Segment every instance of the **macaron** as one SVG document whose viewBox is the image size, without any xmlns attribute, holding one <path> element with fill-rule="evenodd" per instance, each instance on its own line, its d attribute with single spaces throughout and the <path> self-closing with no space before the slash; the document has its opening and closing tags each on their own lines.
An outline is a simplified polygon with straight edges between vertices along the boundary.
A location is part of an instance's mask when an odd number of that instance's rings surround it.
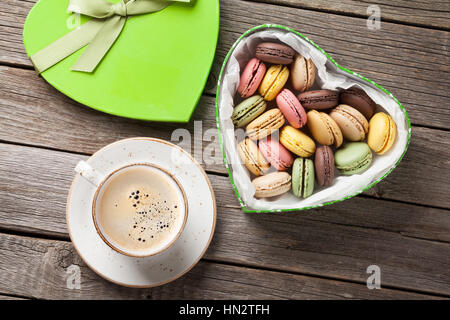
<svg viewBox="0 0 450 320">
<path fill-rule="evenodd" d="M 338 125 L 340 128 L 344 137 L 351 141 L 363 141 L 365 138 L 369 128 L 369 123 L 365 117 L 356 109 L 350 106 L 343 104 L 341 104 L 331 111 L 330 116 Z"/>
<path fill-rule="evenodd" d="M 274 100 L 279 93 L 283 88 L 287 81 L 289 77 L 290 71 L 286 66 L 280 65 L 272 65 L 267 71 L 263 79 L 259 88 L 259 92 L 264 99 L 268 101 Z"/>
<path fill-rule="evenodd" d="M 320 186 L 329 186 L 333 182 L 334 176 L 334 157 L 332 149 L 328 146 L 319 146 L 316 150 L 314 162 L 315 170 L 316 180 Z"/>
<path fill-rule="evenodd" d="M 281 129 L 279 139 L 282 145 L 295 154 L 301 157 L 310 157 L 315 152 L 316 148 L 315 142 L 307 135 L 301 131 L 292 127 L 292 126 L 287 125 Z"/>
<path fill-rule="evenodd" d="M 276 99 L 277 104 L 279 108 L 291 126 L 295 128 L 301 128 L 306 124 L 307 120 L 307 116 L 305 111 L 303 107 L 295 95 L 288 89 L 283 89 L 278 95 Z"/>
<path fill-rule="evenodd" d="M 312 110 L 307 113 L 308 118 L 307 125 L 309 130 L 316 141 L 323 145 L 334 145 L 336 148 L 342 145 L 343 141 L 343 136 L 341 130 L 337 124 L 328 114 L 314 110 Z"/>
<path fill-rule="evenodd" d="M 244 70 L 241 76 L 239 85 L 237 90 L 239 94 L 240 94 L 242 98 L 247 98 L 253 95 L 257 90 L 266 72 L 266 67 L 264 63 L 258 59 L 254 58 L 249 61 Z"/>
<path fill-rule="evenodd" d="M 267 106 L 266 101 L 259 95 L 255 95 L 243 101 L 238 105 L 234 109 L 231 117 L 233 124 L 237 127 L 243 127 L 249 123 L 257 117 L 264 112 Z"/>
<path fill-rule="evenodd" d="M 397 127 L 395 122 L 391 116 L 383 112 L 379 112 L 374 115 L 371 119 L 369 123 L 369 132 L 367 141 L 370 148 L 375 152 L 380 155 L 385 153 L 390 150 L 394 143 L 397 133 Z"/>
<path fill-rule="evenodd" d="M 257 146 L 255 142 L 247 138 L 238 144 L 238 152 L 241 159 L 250 172 L 257 176 L 259 176 L 265 173 L 270 169 L 270 165 L 261 153 Z"/>
<path fill-rule="evenodd" d="M 293 165 L 294 159 L 292 155 L 277 139 L 272 139 L 271 137 L 267 137 L 259 141 L 258 145 L 260 151 L 267 161 L 274 167 L 279 171 L 284 171 L 288 169 Z"/>
<path fill-rule="evenodd" d="M 283 126 L 285 122 L 285 119 L 281 112 L 278 108 L 274 108 L 267 111 L 262 114 L 254 120 L 248 124 L 246 128 L 246 132 L 249 138 L 253 140 L 258 140 L 263 138 L 271 134 Z"/>
<path fill-rule="evenodd" d="M 314 64 L 311 59 L 306 59 L 301 54 L 297 54 L 291 67 L 291 83 L 294 89 L 301 92 L 305 91 L 309 89 L 313 86 L 315 80 L 316 74 L 316 68 Z"/>
<path fill-rule="evenodd" d="M 353 107 L 363 114 L 369 121 L 374 114 L 376 107 L 376 103 L 367 95 L 365 91 L 356 87 L 353 87 L 348 89 L 341 92 L 340 97 L 340 103 L 343 104 L 349 105 Z"/>
<path fill-rule="evenodd" d="M 369 147 L 366 143 L 362 142 L 352 142 L 345 144 L 341 149 L 337 150 L 334 156 L 336 166 L 340 172 L 344 175 L 349 175 L 358 174 L 364 172 L 370 165 L 372 161 L 372 153 Z"/>
<path fill-rule="evenodd" d="M 314 182 L 315 178 L 314 169 L 314 164 L 311 159 L 301 158 L 297 158 L 294 162 L 292 170 L 292 189 L 295 196 L 300 197 L 306 198 L 312 195 L 314 188 Z"/>
<path fill-rule="evenodd" d="M 337 91 L 322 89 L 324 90 L 320 90 L 310 91 L 304 92 L 298 95 L 298 98 L 304 108 L 311 109 L 321 110 L 333 108 L 337 106 L 339 102 L 339 95 Z"/>
<path fill-rule="evenodd" d="M 256 57 L 261 60 L 268 63 L 275 64 L 282 64 L 284 65 L 292 63 L 294 58 L 295 52 L 292 48 L 286 45 L 281 44 L 277 43 L 265 42 L 257 45 L 256 50 Z"/>
<path fill-rule="evenodd" d="M 283 194 L 287 192 L 291 189 L 291 175 L 286 172 L 272 172 L 272 173 L 259 177 L 255 178 L 252 182 L 255 189 L 255 197 L 260 198 L 272 197 L 277 196 Z"/>
</svg>

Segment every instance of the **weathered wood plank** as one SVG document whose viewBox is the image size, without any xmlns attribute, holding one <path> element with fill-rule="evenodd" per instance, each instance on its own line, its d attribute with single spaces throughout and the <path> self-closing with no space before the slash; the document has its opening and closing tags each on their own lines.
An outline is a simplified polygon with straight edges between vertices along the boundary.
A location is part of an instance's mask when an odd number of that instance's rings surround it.
<svg viewBox="0 0 450 320">
<path fill-rule="evenodd" d="M 368 2 L 359 0 L 344 0 L 338 1 L 316 0 L 246 0 L 251 1 L 275 4 L 307 9 L 318 10 L 346 15 L 355 15 L 361 17 L 368 17 L 367 8 L 371 5 L 378 5 L 381 11 L 381 16 L 382 20 L 439 28 L 450 29 L 450 21 L 449 17 L 450 11 L 450 1 L 431 1 L 409 0 L 398 0 L 394 1 L 384 0 L 377 0 Z"/>
<path fill-rule="evenodd" d="M 189 151 L 211 172 L 226 173 L 217 139 L 209 139 L 206 131 L 216 134 L 214 97 L 204 96 L 201 100 L 191 122 L 186 125 L 162 123 L 151 123 L 119 118 L 101 113 L 82 106 L 58 92 L 35 75 L 33 71 L 7 67 L 0 67 L 0 136 L 0 140 L 16 143 L 24 143 L 80 153 L 91 154 L 103 146 L 114 141 L 133 136 L 150 136 L 170 140 L 175 129 L 187 129 L 192 135 L 191 145 L 182 145 Z M 450 208 L 450 199 L 447 188 L 442 187 L 450 181 L 449 161 L 450 157 L 450 132 L 418 127 L 414 127 L 411 145 L 402 164 L 385 180 L 366 193 L 384 198 L 440 207 Z M 202 153 L 212 142 L 217 152 L 211 158 L 212 163 L 203 161 Z M 405 188 L 412 181 L 422 181 L 413 187 Z M 199 146 L 195 149 L 194 142 Z"/>
<path fill-rule="evenodd" d="M 218 53 L 219 57 L 226 56 L 222 49 L 228 50 L 239 35 L 253 26 L 268 22 L 286 25 L 301 32 L 316 42 L 340 64 L 373 80 L 392 92 L 407 108 L 413 123 L 440 128 L 449 128 L 450 118 L 449 106 L 450 99 L 447 88 L 450 84 L 450 78 L 445 76 L 450 70 L 450 59 L 448 53 L 448 32 L 400 25 L 389 23 L 383 23 L 383 29 L 376 31 L 369 30 L 364 19 L 356 18 L 272 5 L 239 1 L 228 1 L 221 7 L 222 31 Z"/>
<path fill-rule="evenodd" d="M 450 166 L 450 132 L 417 127 L 413 127 L 411 143 L 407 152 L 401 163 L 391 175 L 371 189 L 366 192 L 366 194 L 382 198 L 409 202 L 424 205 L 430 205 L 445 208 L 450 208 L 450 194 L 449 190 L 450 170 L 446 169 Z"/>
<path fill-rule="evenodd" d="M 446 76 L 450 70 L 448 50 L 448 32 L 400 25 L 392 23 L 383 23 L 382 29 L 377 31 L 368 30 L 365 19 L 349 17 L 293 8 L 233 0 L 221 1 L 221 31 L 216 57 L 206 91 L 214 94 L 214 86 L 223 60 L 228 50 L 240 34 L 253 26 L 268 22 L 279 23 L 296 29 L 308 36 L 330 53 L 337 62 L 370 78 L 390 90 L 408 108 L 413 122 L 422 125 L 441 128 L 450 128 L 450 112 L 448 107 L 450 100 L 448 92 L 450 81 Z M 0 23 L 0 63 L 24 65 L 31 68 L 31 64 L 24 51 L 22 41 L 22 24 L 34 1 L 6 0 L 5 8 L 0 11 L 0 16 L 5 23 Z"/>
<path fill-rule="evenodd" d="M 171 141 L 173 131 L 185 129 L 193 133 L 196 125 L 199 136 L 194 137 L 197 142 L 201 141 L 205 130 L 209 129 L 216 133 L 214 98 L 208 97 L 202 97 L 191 122 L 186 124 L 168 123 L 155 123 L 139 121 L 111 116 L 88 108 L 75 102 L 57 91 L 46 83 L 32 71 L 7 67 L 0 67 L 0 73 L 6 77 L 0 80 L 0 120 L 2 124 L 0 129 L 5 135 L 1 134 L 0 139 L 17 143 L 23 143 L 46 146 L 53 148 L 75 152 L 91 154 L 97 150 L 98 146 L 107 144 L 119 139 L 135 136 L 152 136 Z M 207 146 L 211 141 L 204 138 L 197 149 L 192 145 L 190 151 L 198 161 L 202 162 L 202 146 Z M 10 124 L 22 133 L 10 135 L 7 131 L 11 129 Z M 217 159 L 216 163 L 222 163 L 222 157 L 221 153 L 213 155 L 213 159 Z M 225 172 L 225 168 L 220 168 L 219 172 Z M 206 168 L 213 170 L 216 165 Z M 202 120 L 196 124 L 195 120 Z M 39 136 L 38 140 L 32 138 Z M 61 130 L 56 127 L 65 128 Z"/>
<path fill-rule="evenodd" d="M 369 199 L 356 198 L 335 206 L 296 215 L 242 215 L 226 177 L 211 176 L 216 192 L 225 195 L 218 200 L 223 219 L 208 255 L 210 259 L 339 278 L 364 282 L 366 266 L 378 261 L 388 284 L 397 287 L 448 294 L 448 211 Z M 212 84 L 226 52 L 238 35 L 253 25 L 276 19 L 278 23 L 288 24 L 311 36 L 344 65 L 370 77 L 388 88 L 408 106 L 414 123 L 435 127 L 448 128 L 448 76 L 447 33 L 383 23 L 383 29 L 374 35 L 366 29 L 364 20 L 302 10 L 246 3 L 231 0 L 222 2 L 222 34 L 212 75 Z M 2 68 L 0 104 L 2 117 L 1 140 L 87 153 L 91 153 L 100 147 L 119 138 L 141 135 L 170 139 L 170 131 L 177 127 L 164 124 L 149 124 L 107 116 L 80 106 L 56 92 L 30 71 Z M 6 209 L 2 209 L 0 227 L 67 237 L 63 218 L 65 195 L 72 176 L 71 168 L 83 156 L 67 155 L 73 162 L 66 162 L 64 156 L 55 161 L 56 152 L 39 150 L 28 153 L 19 147 L 15 152 L 5 148 L 7 168 L 0 173 L 6 182 L 22 177 L 19 182 L 0 184 L 1 203 Z M 448 181 L 448 154 L 449 132 L 414 127 L 413 143 L 403 163 L 389 178 L 369 193 L 386 198 L 449 208 L 445 185 Z M 28 10 L 23 14 L 23 6 L 7 7 L 15 1 L 7 1 L 0 11 L 0 62 L 29 66 L 29 60 L 24 56 L 21 40 L 21 24 Z M 194 119 L 204 121 L 203 128 L 214 128 L 213 98 L 203 97 Z M 53 171 L 31 160 L 42 158 L 53 166 Z M 49 181 L 47 187 L 32 177 L 37 173 Z M 205 167 L 212 172 L 223 172 L 223 166 L 214 165 Z M 34 195 L 30 199 L 21 191 L 29 188 Z M 415 184 L 406 190 L 405 185 L 426 180 L 422 185 Z M 13 60 L 16 56 L 22 56 L 23 62 Z M 344 41 L 352 41 L 353 47 L 346 46 Z M 192 132 L 194 123 L 185 126 Z M 371 213 L 362 218 L 360 211 Z M 22 206 L 18 210 L 15 200 Z M 274 236 L 267 240 L 267 234 Z"/>
<path fill-rule="evenodd" d="M 161 287 L 146 289 L 136 289 L 120 287 L 100 278 L 85 265 L 76 253 L 70 242 L 41 240 L 31 238 L 0 234 L 0 284 L 0 292 L 7 294 L 15 294 L 44 299 L 250 299 L 414 299 L 427 299 L 436 298 L 431 296 L 388 289 L 370 290 L 363 284 L 356 284 L 303 276 L 220 264 L 202 261 L 187 274 L 181 278 Z M 71 285 L 67 285 L 71 265 L 79 266 L 80 270 L 80 289 L 75 288 Z"/>
<path fill-rule="evenodd" d="M 331 206 L 299 213 L 277 214 L 245 214 L 241 211 L 227 178 L 215 175 L 208 175 L 217 196 L 218 218 L 216 233 L 206 257 L 213 260 L 293 272 L 364 282 L 367 277 L 366 268 L 374 263 L 381 267 L 383 283 L 387 286 L 417 290 L 432 293 L 450 294 L 450 220 L 449 211 L 359 197 Z M 67 239 L 67 231 L 65 223 L 65 205 L 67 193 L 74 174 L 72 170 L 76 163 L 87 156 L 21 146 L 0 144 L 0 228 L 41 234 L 54 235 Z"/>
<path fill-rule="evenodd" d="M 4 295 L 0 295 L 0 301 L 3 300 L 27 300 L 27 299 L 11 296 Z"/>
</svg>

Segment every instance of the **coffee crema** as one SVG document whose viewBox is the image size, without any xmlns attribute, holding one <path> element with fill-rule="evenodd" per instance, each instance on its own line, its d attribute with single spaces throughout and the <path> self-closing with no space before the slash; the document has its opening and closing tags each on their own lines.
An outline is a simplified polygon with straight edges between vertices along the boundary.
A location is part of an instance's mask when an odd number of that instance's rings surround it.
<svg viewBox="0 0 450 320">
<path fill-rule="evenodd" d="M 110 244 L 126 252 L 133 251 L 137 252 L 157 250 L 164 247 L 176 238 L 184 219 L 185 204 L 183 194 L 178 185 L 168 174 L 157 168 L 146 165 L 134 165 L 120 170 L 106 180 L 98 193 L 95 206 L 97 226 Z"/>
</svg>

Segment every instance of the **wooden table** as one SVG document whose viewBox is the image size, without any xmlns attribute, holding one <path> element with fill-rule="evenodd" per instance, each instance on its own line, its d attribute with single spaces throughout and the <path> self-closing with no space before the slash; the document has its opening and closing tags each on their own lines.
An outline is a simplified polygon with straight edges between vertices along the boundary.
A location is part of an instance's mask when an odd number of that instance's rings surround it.
<svg viewBox="0 0 450 320">
<path fill-rule="evenodd" d="M 167 299 L 248 299 L 421 299 L 450 297 L 450 95 L 449 56 L 450 0 L 437 2 L 373 0 L 381 9 L 381 30 L 370 30 L 367 26 L 367 2 L 352 0 L 335 1 L 317 0 L 263 0 L 257 1 L 221 0 L 221 30 L 217 54 L 207 87 L 190 123 L 182 126 L 193 132 L 195 120 L 203 120 L 203 130 L 215 127 L 215 84 L 226 53 L 239 35 L 253 26 L 268 22 L 290 26 L 311 38 L 327 51 L 338 63 L 374 80 L 392 92 L 406 107 L 413 124 L 411 145 L 402 163 L 388 178 L 364 194 L 338 204 L 305 212 L 281 214 L 244 214 L 240 209 L 223 165 L 204 165 L 217 196 L 218 218 L 215 236 L 204 258 L 191 272 L 172 283 L 154 289 L 133 289 L 116 286 L 94 274 L 75 252 L 69 239 L 65 221 L 65 203 L 75 164 L 103 146 L 119 139 L 136 136 L 147 136 L 168 139 L 179 125 L 141 122 L 114 117 L 86 108 L 61 94 L 36 75 L 24 51 L 22 40 L 23 23 L 35 0 L 0 0 L 0 299 L 22 298 L 29 299 L 114 299 L 118 298 Z M 381 290 L 366 288 L 367 267 L 375 264 L 381 268 Z M 72 264 L 81 271 L 80 289 L 68 284 Z M 196 140 L 206 146 L 211 142 L 197 134 Z"/>
</svg>

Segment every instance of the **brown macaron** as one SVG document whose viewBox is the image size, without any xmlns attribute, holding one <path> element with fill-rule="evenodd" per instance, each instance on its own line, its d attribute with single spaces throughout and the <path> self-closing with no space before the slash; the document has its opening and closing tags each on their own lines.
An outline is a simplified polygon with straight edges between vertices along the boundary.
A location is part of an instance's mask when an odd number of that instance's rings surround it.
<svg viewBox="0 0 450 320">
<path fill-rule="evenodd" d="M 297 54 L 291 67 L 291 83 L 294 89 L 301 92 L 305 91 L 311 88 L 315 82 L 316 72 L 316 68 L 314 64 L 311 59 L 306 59 L 301 54 Z"/>
<path fill-rule="evenodd" d="M 257 58 L 265 62 L 273 64 L 282 64 L 284 65 L 292 63 L 295 52 L 291 47 L 282 44 L 269 42 L 265 42 L 257 45 L 255 54 Z"/>
<path fill-rule="evenodd" d="M 298 95 L 298 98 L 304 108 L 309 109 L 314 109 L 321 110 L 333 108 L 337 106 L 339 101 L 339 93 L 336 91 L 323 89 L 321 90 L 317 90 L 304 92 Z"/>
<path fill-rule="evenodd" d="M 315 158 L 315 171 L 317 183 L 321 186 L 329 186 L 333 182 L 334 176 L 334 157 L 332 149 L 328 146 L 320 146 L 316 149 Z"/>
<path fill-rule="evenodd" d="M 356 87 L 352 87 L 340 93 L 340 104 L 345 104 L 351 106 L 356 109 L 362 114 L 369 120 L 370 120 L 374 113 L 376 108 L 376 103 L 369 97 L 365 91 Z"/>
<path fill-rule="evenodd" d="M 314 165 L 316 172 L 316 179 L 318 184 L 323 187 L 329 186 L 333 182 L 334 176 L 334 159 L 333 152 L 329 146 L 321 146 L 316 148 L 316 154 L 314 158 Z"/>
<path fill-rule="evenodd" d="M 331 111 L 330 116 L 337 123 L 341 130 L 344 137 L 351 141 L 363 141 L 365 138 L 369 128 L 369 124 L 366 118 L 359 111 L 352 107 L 347 105 L 341 104 Z"/>
<path fill-rule="evenodd" d="M 308 116 L 307 125 L 309 130 L 316 141 L 323 145 L 334 145 L 336 148 L 342 145 L 343 141 L 343 136 L 341 131 L 339 127 L 335 121 L 327 114 L 323 112 L 319 112 L 315 110 L 308 111 L 307 118 Z"/>
</svg>

